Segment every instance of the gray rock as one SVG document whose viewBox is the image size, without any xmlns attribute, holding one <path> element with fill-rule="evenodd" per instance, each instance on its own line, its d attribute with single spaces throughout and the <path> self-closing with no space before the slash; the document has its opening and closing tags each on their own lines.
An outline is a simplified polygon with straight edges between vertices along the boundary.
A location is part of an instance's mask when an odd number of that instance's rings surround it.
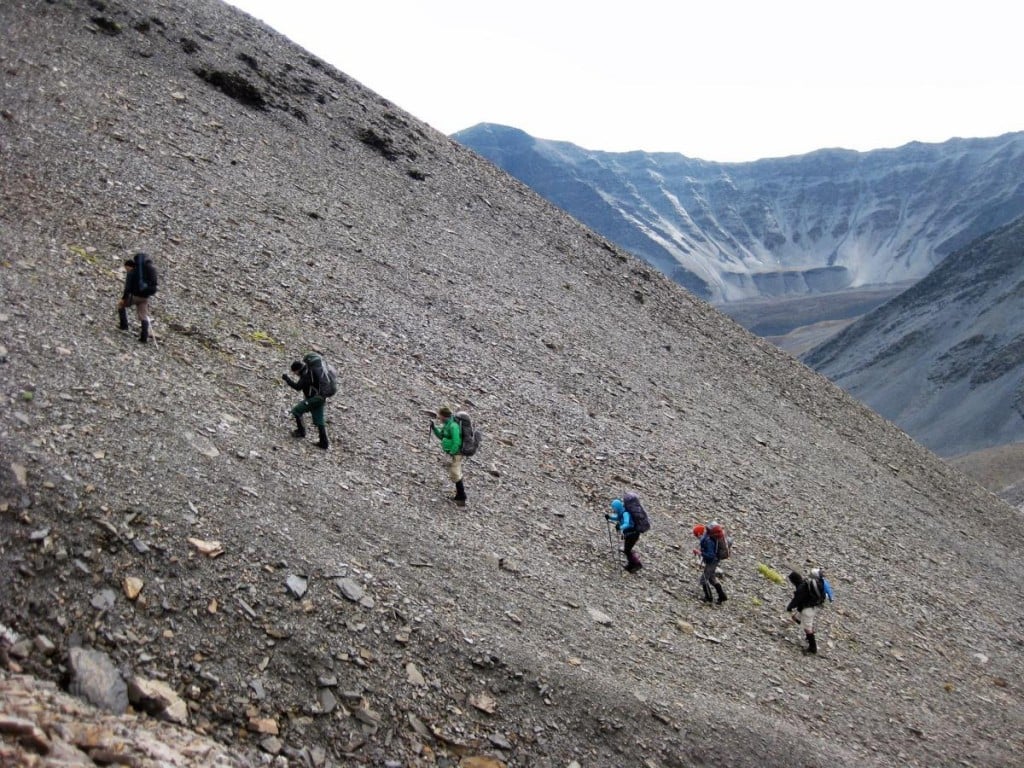
<svg viewBox="0 0 1024 768">
<path fill-rule="evenodd" d="M 129 704 L 127 684 L 106 654 L 98 651 L 82 648 L 72 648 L 69 653 L 68 666 L 70 675 L 69 692 L 82 698 L 98 708 L 117 714 L 124 713 Z"/>
</svg>

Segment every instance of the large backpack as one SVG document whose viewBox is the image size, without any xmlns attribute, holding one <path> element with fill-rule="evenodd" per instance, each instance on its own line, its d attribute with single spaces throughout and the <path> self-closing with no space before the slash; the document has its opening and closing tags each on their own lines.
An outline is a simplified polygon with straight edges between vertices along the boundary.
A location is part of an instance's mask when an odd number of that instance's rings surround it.
<svg viewBox="0 0 1024 768">
<path fill-rule="evenodd" d="M 623 503 L 633 522 L 633 527 L 636 532 L 641 533 L 647 532 L 650 528 L 650 521 L 645 509 L 641 503 L 637 494 L 633 492 L 626 492 L 623 496 Z"/>
<path fill-rule="evenodd" d="M 480 431 L 474 428 L 470 415 L 464 411 L 458 411 L 453 416 L 454 420 L 459 424 L 461 433 L 461 445 L 459 452 L 465 456 L 473 456 L 478 450 L 482 437 Z"/>
<path fill-rule="evenodd" d="M 310 371 L 311 376 L 316 394 L 327 399 L 337 393 L 337 372 L 322 356 L 316 353 L 310 352 L 303 357 L 303 361 Z"/>
<path fill-rule="evenodd" d="M 154 295 L 158 289 L 158 277 L 156 269 L 148 255 L 140 252 L 135 254 L 134 258 L 135 266 L 133 273 L 133 280 L 134 284 L 132 294 L 137 296 L 146 297 Z"/>
<path fill-rule="evenodd" d="M 817 575 L 811 574 L 807 579 L 812 597 L 814 598 L 814 606 L 820 606 L 824 604 L 829 592 L 825 582 L 824 574 L 819 571 Z"/>
<path fill-rule="evenodd" d="M 708 533 L 715 542 L 716 546 L 716 555 L 719 560 L 727 559 L 731 554 L 731 540 L 727 535 L 723 526 L 719 524 L 708 527 Z"/>
</svg>

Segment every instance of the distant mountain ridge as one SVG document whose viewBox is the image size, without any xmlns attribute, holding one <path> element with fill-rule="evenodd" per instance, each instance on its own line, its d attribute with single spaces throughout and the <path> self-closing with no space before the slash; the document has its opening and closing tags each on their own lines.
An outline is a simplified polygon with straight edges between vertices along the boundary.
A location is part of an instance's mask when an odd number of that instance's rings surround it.
<svg viewBox="0 0 1024 768">
<path fill-rule="evenodd" d="M 1020 312 L 1024 295 L 1024 218 L 1019 219 L 950 256 L 923 280 L 804 356 L 803 360 L 940 455 L 949 456 L 1024 441 L 1024 315 Z"/>
<path fill-rule="evenodd" d="M 454 139 L 488 159 L 591 228 L 651 264 L 699 296 L 716 304 L 754 298 L 837 292 L 863 286 L 888 285 L 921 279 L 951 252 L 1024 213 L 1024 131 L 993 138 L 955 139 L 939 144 L 911 143 L 899 148 L 862 152 L 827 148 L 804 155 L 745 163 L 715 163 L 671 153 L 589 151 L 567 142 L 537 139 L 516 128 L 482 123 L 453 135 Z"/>
</svg>

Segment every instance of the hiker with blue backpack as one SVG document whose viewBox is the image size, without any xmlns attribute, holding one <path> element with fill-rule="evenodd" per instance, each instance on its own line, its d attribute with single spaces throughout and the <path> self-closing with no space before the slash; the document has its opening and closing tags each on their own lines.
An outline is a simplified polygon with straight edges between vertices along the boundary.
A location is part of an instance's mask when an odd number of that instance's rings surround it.
<svg viewBox="0 0 1024 768">
<path fill-rule="evenodd" d="M 630 573 L 638 571 L 644 567 L 634 549 L 639 540 L 641 534 L 650 529 L 649 517 L 635 492 L 625 492 L 622 498 L 613 499 L 611 503 L 612 514 L 606 514 L 606 519 L 614 523 L 623 538 L 623 551 L 627 560 L 625 570 Z"/>
<path fill-rule="evenodd" d="M 336 371 L 318 354 L 310 352 L 306 354 L 301 361 L 294 361 L 291 365 L 291 370 L 299 379 L 293 380 L 286 374 L 282 374 L 282 378 L 291 388 L 303 392 L 303 399 L 290 410 L 297 424 L 291 436 L 302 439 L 307 435 L 303 422 L 303 415 L 308 412 L 319 433 L 318 447 L 325 450 L 329 448 L 329 442 L 326 430 L 325 409 L 326 400 L 335 394 L 337 389 Z"/>
<path fill-rule="evenodd" d="M 698 549 L 694 549 L 694 554 L 699 554 L 703 565 L 703 570 L 699 582 L 703 593 L 702 602 L 713 603 L 712 588 L 717 592 L 717 604 L 721 605 L 728 599 L 723 587 L 718 578 L 718 568 L 721 560 L 728 558 L 731 552 L 731 541 L 727 535 L 723 526 L 716 522 L 709 522 L 706 526 L 698 524 L 692 530 L 693 535 L 699 538 Z"/>
<path fill-rule="evenodd" d="M 788 579 L 794 587 L 794 594 L 786 609 L 788 613 L 794 611 L 793 620 L 803 628 L 808 645 L 803 652 L 809 654 L 817 654 L 817 646 L 815 632 L 815 619 L 818 609 L 827 601 L 832 602 L 834 598 L 832 589 L 821 568 L 814 568 L 806 579 L 796 571 L 790 572 Z"/>
</svg>

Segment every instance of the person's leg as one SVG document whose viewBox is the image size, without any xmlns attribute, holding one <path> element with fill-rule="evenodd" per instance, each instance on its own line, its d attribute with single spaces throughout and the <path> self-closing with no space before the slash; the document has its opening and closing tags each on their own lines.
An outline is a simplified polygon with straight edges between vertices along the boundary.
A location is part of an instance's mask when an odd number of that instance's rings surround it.
<svg viewBox="0 0 1024 768">
<path fill-rule="evenodd" d="M 460 506 L 464 506 L 467 499 L 463 481 L 462 463 L 463 457 L 460 453 L 452 456 L 449 466 L 449 477 L 455 485 L 455 495 L 451 498 Z"/>
<path fill-rule="evenodd" d="M 713 562 L 705 562 L 702 576 L 700 581 L 703 592 L 703 596 L 702 600 L 709 603 L 713 601 L 712 591 L 711 586 L 715 577 L 715 570 L 716 564 Z"/>
<path fill-rule="evenodd" d="M 815 635 L 815 617 L 817 611 L 815 607 L 808 607 L 801 611 L 801 622 L 809 646 L 805 650 L 806 653 L 817 654 L 817 647 Z"/>
<path fill-rule="evenodd" d="M 309 409 L 309 400 L 303 400 L 294 406 L 291 412 L 296 422 L 296 429 L 292 431 L 292 436 L 298 438 L 305 438 L 306 432 L 302 417 Z"/>
<path fill-rule="evenodd" d="M 627 559 L 626 569 L 632 572 L 642 568 L 642 564 L 638 557 L 633 550 L 639 538 L 639 533 L 634 532 L 624 536 L 624 553 Z"/>
<path fill-rule="evenodd" d="M 137 316 L 141 327 L 139 341 L 145 343 L 149 340 L 150 328 L 149 302 L 148 297 L 132 297 L 132 303 L 136 309 Z"/>
<path fill-rule="evenodd" d="M 319 396 L 314 396 L 311 400 L 310 410 L 313 423 L 317 427 L 319 436 L 318 447 L 326 450 L 329 446 L 329 442 L 326 431 L 325 408 L 325 399 Z"/>
</svg>

